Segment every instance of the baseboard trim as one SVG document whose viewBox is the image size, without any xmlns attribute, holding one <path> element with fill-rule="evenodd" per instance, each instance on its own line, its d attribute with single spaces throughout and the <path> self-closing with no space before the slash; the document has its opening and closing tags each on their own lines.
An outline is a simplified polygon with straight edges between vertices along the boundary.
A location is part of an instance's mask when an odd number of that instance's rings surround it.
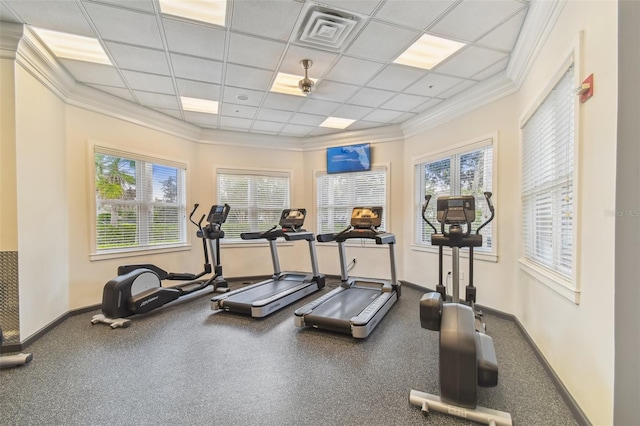
<svg viewBox="0 0 640 426">
<path fill-rule="evenodd" d="M 517 317 L 512 314 L 501 311 L 482 305 L 477 304 L 477 308 L 488 314 L 510 321 L 514 323 L 542 366 L 546 373 L 547 373 L 556 389 L 574 416 L 579 425 L 584 426 L 593 426 L 587 417 L 551 366 Z M 401 281 L 403 285 L 426 292 L 436 291 L 420 285 L 406 281 Z"/>
</svg>

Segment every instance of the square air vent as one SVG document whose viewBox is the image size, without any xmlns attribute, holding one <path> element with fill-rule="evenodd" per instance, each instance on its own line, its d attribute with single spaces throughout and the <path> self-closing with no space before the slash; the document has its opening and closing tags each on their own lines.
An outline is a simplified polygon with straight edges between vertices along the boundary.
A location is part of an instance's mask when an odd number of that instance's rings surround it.
<svg viewBox="0 0 640 426">
<path fill-rule="evenodd" d="M 297 29 L 294 33 L 296 38 L 290 41 L 295 43 L 331 51 L 338 52 L 343 50 L 357 33 L 357 29 L 361 27 L 364 21 L 363 17 L 353 14 L 353 13 L 323 6 L 308 2 L 297 24 Z"/>
</svg>

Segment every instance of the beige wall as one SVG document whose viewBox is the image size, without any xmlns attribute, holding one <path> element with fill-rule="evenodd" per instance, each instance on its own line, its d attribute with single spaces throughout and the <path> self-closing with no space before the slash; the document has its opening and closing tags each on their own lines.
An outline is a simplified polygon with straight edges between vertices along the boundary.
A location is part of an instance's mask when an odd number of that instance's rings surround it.
<svg viewBox="0 0 640 426">
<path fill-rule="evenodd" d="M 63 102 L 44 87 L 29 73 L 21 67 L 16 67 L 15 83 L 16 156 L 18 233 L 20 317 L 20 336 L 28 337 L 69 310 L 69 248 L 68 231 L 70 220 L 68 216 L 67 169 L 65 139 L 65 107 Z"/>
<path fill-rule="evenodd" d="M 2 58 L 0 62 L 0 191 L 0 251 L 17 251 L 17 201 L 16 170 L 15 99 L 15 61 Z"/>
</svg>

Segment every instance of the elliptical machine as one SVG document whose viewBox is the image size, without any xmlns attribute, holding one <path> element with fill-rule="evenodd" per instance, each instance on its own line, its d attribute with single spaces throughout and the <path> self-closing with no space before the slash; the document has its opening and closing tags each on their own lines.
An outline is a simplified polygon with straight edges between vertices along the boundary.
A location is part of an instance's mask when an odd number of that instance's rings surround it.
<svg viewBox="0 0 640 426">
<path fill-rule="evenodd" d="M 411 389 L 409 400 L 411 404 L 419 406 L 425 414 L 431 409 L 485 424 L 500 426 L 512 426 L 511 414 L 477 406 L 477 386 L 488 387 L 496 387 L 498 380 L 498 367 L 492 338 L 485 334 L 486 329 L 482 319 L 482 313 L 475 310 L 476 290 L 473 284 L 473 248 L 482 246 L 482 236 L 479 231 L 494 219 L 495 214 L 490 192 L 483 193 L 491 213 L 490 218 L 477 228 L 475 234 L 471 233 L 472 222 L 476 219 L 475 196 L 449 196 L 439 197 L 437 201 L 437 219 L 441 224 L 440 234 L 427 218 L 425 213 L 432 195 L 426 195 L 422 213 L 423 219 L 435 230 L 430 242 L 439 247 L 439 283 L 435 292 L 425 294 L 420 301 L 420 319 L 422 328 L 440 332 L 439 341 L 439 364 L 440 396 L 429 394 Z M 469 284 L 466 288 L 465 303 L 459 302 L 459 248 L 469 248 Z M 452 303 L 443 303 L 446 298 L 446 287 L 442 284 L 443 268 L 443 250 L 444 246 L 452 248 L 452 270 L 453 280 Z M 466 224 L 466 230 L 463 230 L 462 224 Z M 449 225 L 449 230 L 445 230 L 445 225 Z"/>
<path fill-rule="evenodd" d="M 212 206 L 207 219 L 207 226 L 201 227 L 205 215 L 196 223 L 192 217 L 199 205 L 196 204 L 188 219 L 198 228 L 197 237 L 202 239 L 205 263 L 203 271 L 199 274 L 183 273 L 170 273 L 152 264 L 123 265 L 118 268 L 118 276 L 106 283 L 103 290 L 102 309 L 103 314 L 94 315 L 91 320 L 92 324 L 102 323 L 109 324 L 111 328 L 126 327 L 130 326 L 130 320 L 124 318 L 134 315 L 146 313 L 187 295 L 200 291 L 211 285 L 215 292 L 229 292 L 229 286 L 223 276 L 220 260 L 220 239 L 225 236 L 221 226 L 226 220 L 231 207 L 227 204 Z M 172 280 L 185 281 L 173 286 L 163 287 L 160 282 L 164 280 Z M 214 274 L 210 279 L 199 279 L 212 272 L 212 267 L 209 261 L 209 252 L 214 263 L 213 270 Z"/>
</svg>

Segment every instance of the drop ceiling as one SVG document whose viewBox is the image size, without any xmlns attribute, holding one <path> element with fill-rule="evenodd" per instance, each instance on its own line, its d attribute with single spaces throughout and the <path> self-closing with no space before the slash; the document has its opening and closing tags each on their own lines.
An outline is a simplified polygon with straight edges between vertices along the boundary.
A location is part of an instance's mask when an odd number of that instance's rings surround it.
<svg viewBox="0 0 640 426">
<path fill-rule="evenodd" d="M 105 65 L 66 59 L 57 59 L 77 82 L 203 128 L 297 137 L 318 136 L 342 131 L 318 126 L 329 116 L 355 120 L 346 130 L 360 130 L 401 123 L 419 115 L 427 115 L 441 104 L 505 70 L 526 16 L 529 3 L 518 0 L 326 0 L 319 2 L 288 0 L 228 0 L 225 27 L 161 14 L 158 0 L 0 0 L 0 20 L 26 24 L 34 27 L 98 38 L 114 65 Z M 392 63 L 400 54 L 425 33 L 464 43 L 464 47 L 430 70 Z M 329 10 L 357 21 L 339 47 L 317 45 L 300 36 L 308 16 L 317 10 Z M 278 73 L 302 75 L 301 59 L 312 59 L 309 77 L 317 80 L 310 95 L 302 96 L 273 93 L 270 89 Z M 220 102 L 217 114 L 184 111 L 179 97 L 201 98 Z M 335 35 L 321 30 L 320 37 Z"/>
</svg>

